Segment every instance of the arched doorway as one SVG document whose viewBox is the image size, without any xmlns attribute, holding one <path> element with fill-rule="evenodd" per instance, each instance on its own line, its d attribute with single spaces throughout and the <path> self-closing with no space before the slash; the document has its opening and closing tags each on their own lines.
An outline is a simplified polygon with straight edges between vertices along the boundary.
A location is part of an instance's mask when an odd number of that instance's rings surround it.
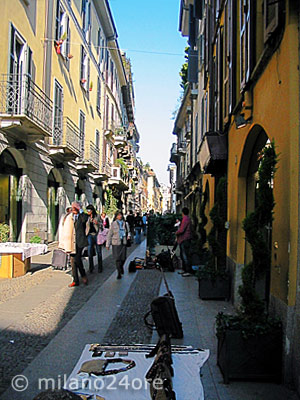
<svg viewBox="0 0 300 400">
<path fill-rule="evenodd" d="M 48 243 L 56 240 L 59 221 L 59 212 L 58 191 L 59 183 L 56 179 L 54 175 L 53 171 L 51 171 L 48 176 L 47 189 L 48 211 L 47 209 L 48 215 Z"/>
<path fill-rule="evenodd" d="M 19 181 L 22 174 L 22 169 L 19 169 L 15 159 L 8 150 L 4 150 L 0 156 L 0 222 L 9 225 L 10 229 L 10 241 L 14 242 L 19 240 L 22 224 L 22 198 L 18 195 Z"/>
<path fill-rule="evenodd" d="M 266 133 L 262 127 L 256 124 L 249 133 L 244 148 L 240 168 L 240 174 L 246 181 L 246 197 L 245 214 L 247 215 L 254 211 L 257 205 L 258 177 L 258 171 L 260 164 L 261 157 L 260 156 L 262 149 L 270 142 Z M 261 279 L 256 282 L 256 291 L 264 301 L 268 304 L 270 291 L 270 271 L 266 271 L 265 275 L 261 277 Z M 245 253 L 244 262 L 246 266 L 252 259 L 252 252 L 249 244 L 245 241 Z M 266 239 L 269 244 L 269 248 L 271 251 L 272 235 L 272 225 L 265 227 L 265 231 L 264 234 Z"/>
</svg>

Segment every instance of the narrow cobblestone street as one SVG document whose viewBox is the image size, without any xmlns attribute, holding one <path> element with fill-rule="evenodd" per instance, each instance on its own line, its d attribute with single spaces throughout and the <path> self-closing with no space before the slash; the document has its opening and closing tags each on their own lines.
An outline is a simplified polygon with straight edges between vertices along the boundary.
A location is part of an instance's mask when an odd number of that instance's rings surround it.
<svg viewBox="0 0 300 400">
<path fill-rule="evenodd" d="M 1 288 L 11 286 L 17 291 L 8 290 L 6 297 L 2 297 L 2 305 L 16 304 L 27 294 L 29 299 L 36 289 L 41 287 L 41 302 L 35 297 L 36 306 L 26 313 L 24 317 L 6 327 L 7 320 L 1 311 L 1 331 L 1 400 L 30 400 L 44 388 L 39 386 L 39 378 L 53 378 L 57 385 L 69 376 L 86 344 L 91 343 L 123 344 L 142 343 L 156 343 L 158 334 L 149 332 L 144 325 L 143 316 L 149 308 L 151 300 L 159 294 L 164 294 L 166 290 L 160 272 L 156 270 L 141 270 L 132 275 L 127 272 L 128 261 L 134 257 L 141 256 L 145 253 L 145 240 L 141 245 L 132 247 L 126 265 L 126 270 L 123 279 L 117 280 L 114 266 L 109 253 L 105 252 L 104 273 L 89 275 L 89 285 L 85 287 L 81 286 L 72 290 L 66 286 L 71 280 L 68 273 L 45 268 L 17 279 L 0 281 Z M 244 382 L 233 381 L 224 386 L 221 374 L 216 364 L 217 344 L 215 334 L 215 316 L 219 311 L 232 312 L 232 305 L 227 301 L 201 301 L 198 297 L 197 281 L 192 277 L 183 278 L 176 272 L 166 274 L 167 280 L 176 300 L 176 304 L 184 332 L 184 339 L 171 340 L 173 344 L 182 344 L 210 350 L 210 357 L 202 369 L 201 376 L 206 400 L 297 400 L 296 394 L 282 385 L 272 383 Z M 18 374 L 24 375 L 28 380 L 29 385 L 26 391 L 16 392 L 10 386 L 12 377 Z M 14 310 L 12 317 L 18 313 Z"/>
</svg>

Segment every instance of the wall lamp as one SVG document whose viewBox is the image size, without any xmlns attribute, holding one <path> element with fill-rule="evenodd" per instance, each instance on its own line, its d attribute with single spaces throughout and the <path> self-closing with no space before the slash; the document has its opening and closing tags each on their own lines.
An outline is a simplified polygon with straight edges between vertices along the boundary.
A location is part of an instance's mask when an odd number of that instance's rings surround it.
<svg viewBox="0 0 300 400">
<path fill-rule="evenodd" d="M 246 125 L 251 123 L 251 121 L 249 120 L 245 120 L 244 116 L 241 114 L 238 115 L 234 117 L 234 118 L 236 126 L 236 129 L 240 129 L 246 126 Z"/>
</svg>

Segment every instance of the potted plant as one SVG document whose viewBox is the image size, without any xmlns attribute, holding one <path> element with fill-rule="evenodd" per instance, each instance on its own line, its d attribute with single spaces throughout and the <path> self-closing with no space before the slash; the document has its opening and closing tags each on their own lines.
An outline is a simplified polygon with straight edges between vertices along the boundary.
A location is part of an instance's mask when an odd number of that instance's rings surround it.
<svg viewBox="0 0 300 400">
<path fill-rule="evenodd" d="M 4 243 L 8 241 L 9 239 L 10 230 L 9 225 L 8 225 L 5 223 L 0 223 L 0 243 Z"/>
<path fill-rule="evenodd" d="M 203 248 L 206 240 L 206 233 L 204 227 L 207 223 L 207 219 L 205 215 L 205 208 L 207 200 L 207 195 L 205 192 L 201 208 L 201 228 L 200 237 L 202 248 L 202 264 L 197 273 L 199 288 L 199 297 L 204 300 L 213 299 L 230 299 L 230 278 L 226 266 L 226 231 L 225 224 L 226 220 L 227 198 L 227 181 L 225 177 L 221 177 L 217 185 L 215 203 L 209 215 L 213 224 L 208 236 L 209 252 Z"/>
<path fill-rule="evenodd" d="M 56 52 L 57 54 L 61 54 L 61 47 L 63 43 L 67 38 L 67 33 L 65 32 L 61 37 L 59 40 L 55 41 L 55 46 Z"/>
<path fill-rule="evenodd" d="M 220 313 L 216 316 L 218 345 L 217 361 L 224 378 L 224 383 L 228 383 L 230 379 L 281 380 L 282 333 L 281 322 L 268 315 L 264 301 L 257 292 L 256 287 L 257 280 L 270 270 L 271 262 L 271 253 L 265 233 L 266 227 L 270 228 L 273 218 L 274 200 L 273 196 L 272 183 L 276 168 L 277 159 L 274 142 L 264 148 L 259 157 L 257 200 L 255 209 L 243 220 L 243 228 L 245 232 L 247 241 L 250 245 L 252 250 L 252 261 L 243 267 L 242 276 L 242 284 L 239 289 L 241 303 L 236 315 L 227 315 Z"/>
</svg>

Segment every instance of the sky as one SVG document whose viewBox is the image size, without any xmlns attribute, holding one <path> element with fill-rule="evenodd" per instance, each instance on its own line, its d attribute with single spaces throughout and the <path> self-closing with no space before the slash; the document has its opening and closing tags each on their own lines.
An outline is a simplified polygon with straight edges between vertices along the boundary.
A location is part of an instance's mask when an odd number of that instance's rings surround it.
<svg viewBox="0 0 300 400">
<path fill-rule="evenodd" d="M 172 134 L 174 123 L 173 113 L 178 107 L 181 92 L 179 72 L 184 61 L 184 50 L 188 39 L 182 37 L 179 31 L 179 12 L 180 0 L 109 0 L 110 7 L 113 15 L 118 35 L 118 41 L 120 49 L 125 51 L 127 56 L 131 60 L 134 82 L 136 113 L 135 112 L 136 123 L 140 136 L 140 150 L 138 154 L 144 163 L 149 162 L 156 174 L 159 182 L 169 184 L 169 179 L 167 168 L 169 163 L 171 144 L 176 141 L 176 137 Z"/>
</svg>

